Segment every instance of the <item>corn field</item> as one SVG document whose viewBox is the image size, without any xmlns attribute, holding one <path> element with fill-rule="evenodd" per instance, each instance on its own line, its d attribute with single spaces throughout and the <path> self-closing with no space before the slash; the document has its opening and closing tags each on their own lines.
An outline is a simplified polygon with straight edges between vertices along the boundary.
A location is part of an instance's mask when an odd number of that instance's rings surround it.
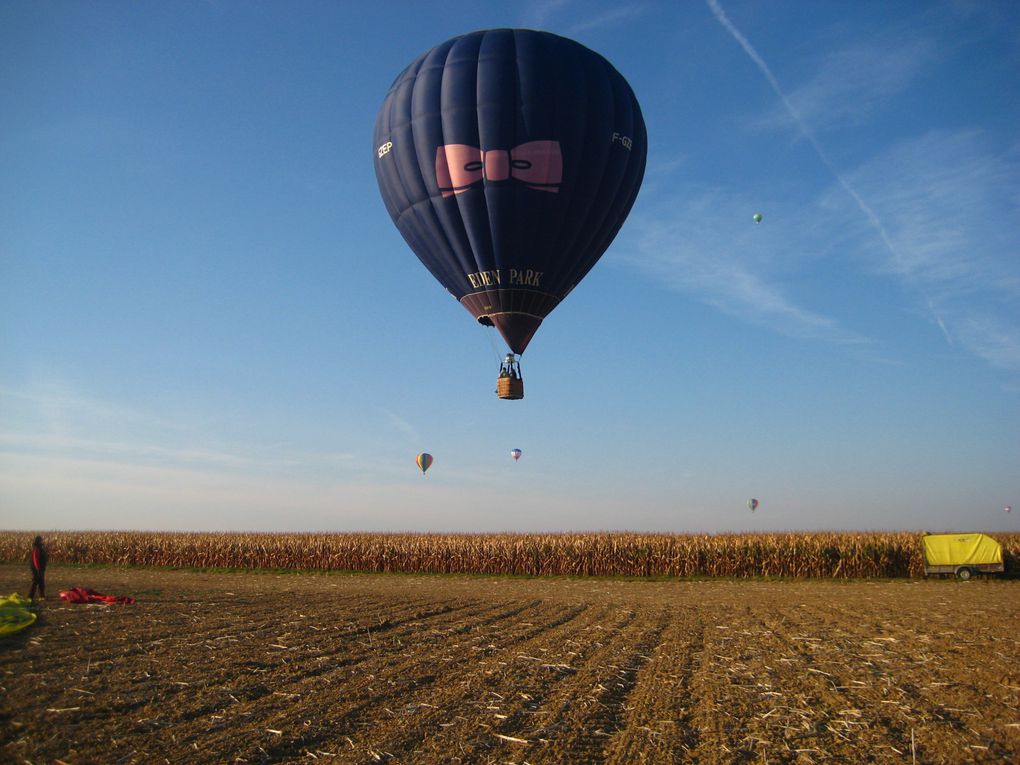
<svg viewBox="0 0 1020 765">
<path fill-rule="evenodd" d="M 54 532 L 44 534 L 52 563 L 97 564 L 190 568 L 325 570 L 372 572 L 658 577 L 755 577 L 759 576 L 848 578 L 923 576 L 923 560 L 919 532 L 862 532 L 690 535 L 625 533 L 481 534 L 334 533 L 312 534 L 254 533 Z M 0 561 L 26 561 L 34 532 L 0 532 Z M 1020 534 L 990 534 L 1002 544 L 1008 572 L 1020 568 Z"/>
</svg>

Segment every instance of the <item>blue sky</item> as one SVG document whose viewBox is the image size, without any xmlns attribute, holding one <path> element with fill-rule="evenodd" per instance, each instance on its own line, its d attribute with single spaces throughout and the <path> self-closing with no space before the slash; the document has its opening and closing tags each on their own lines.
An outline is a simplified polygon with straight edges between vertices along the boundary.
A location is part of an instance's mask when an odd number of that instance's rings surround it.
<svg viewBox="0 0 1020 765">
<path fill-rule="evenodd" d="M 599 530 L 708 531 L 845 529 L 1016 530 L 1020 521 L 1020 68 L 1020 6 L 1013 2 L 548 2 L 320 3 L 7 2 L 0 5 L 0 444 L 0 527 L 17 529 L 432 530 Z M 392 80 L 416 55 L 457 34 L 492 27 L 536 27 L 573 38 L 606 56 L 629 81 L 642 105 L 649 135 L 648 170 L 631 216 L 600 263 L 544 324 L 523 358 L 526 399 L 499 402 L 492 391 L 503 346 L 434 281 L 394 229 L 376 188 L 370 143 L 376 113 Z M 436 456 L 426 477 L 413 464 L 420 450 Z"/>
</svg>

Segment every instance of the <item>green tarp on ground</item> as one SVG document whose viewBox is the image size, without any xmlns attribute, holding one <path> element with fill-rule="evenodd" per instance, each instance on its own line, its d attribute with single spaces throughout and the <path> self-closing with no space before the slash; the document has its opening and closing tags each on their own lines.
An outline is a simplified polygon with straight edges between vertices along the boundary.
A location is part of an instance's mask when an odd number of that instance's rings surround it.
<svg viewBox="0 0 1020 765">
<path fill-rule="evenodd" d="M 951 566 L 989 564 L 1002 564 L 1003 560 L 1001 546 L 995 539 L 983 534 L 949 534 L 927 535 L 923 537 L 926 564 L 930 566 Z"/>
<path fill-rule="evenodd" d="M 25 628 L 36 621 L 36 614 L 29 611 L 30 600 L 18 594 L 12 594 L 8 596 L 0 596 L 0 636 L 11 634 Z"/>
</svg>

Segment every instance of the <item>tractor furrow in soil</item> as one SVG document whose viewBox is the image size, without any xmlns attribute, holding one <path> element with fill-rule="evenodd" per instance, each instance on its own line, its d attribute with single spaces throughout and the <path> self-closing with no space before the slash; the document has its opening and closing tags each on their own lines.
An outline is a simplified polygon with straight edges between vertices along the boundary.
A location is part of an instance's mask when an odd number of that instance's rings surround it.
<svg viewBox="0 0 1020 765">
<path fill-rule="evenodd" d="M 651 652 L 631 694 L 631 705 L 625 710 L 619 730 L 606 744 L 606 762 L 621 765 L 640 762 L 669 764 L 682 761 L 697 744 L 697 730 L 692 724 L 689 712 L 691 704 L 691 679 L 697 655 L 703 648 L 704 626 L 698 617 L 687 612 L 672 613 L 658 643 Z"/>
<path fill-rule="evenodd" d="M 444 753 L 455 752 L 469 761 L 495 755 L 507 747 L 518 747 L 526 730 L 530 731 L 545 714 L 544 703 L 561 688 L 573 684 L 576 676 L 594 656 L 633 622 L 634 612 L 605 607 L 586 609 L 583 617 L 571 622 L 566 633 L 559 624 L 535 625 L 526 640 L 500 650 L 485 650 L 474 668 L 450 686 L 451 693 L 440 703 L 421 702 L 429 709 L 422 716 L 417 714 L 408 736 L 391 739 L 390 748 L 413 749 L 407 753 L 408 761 L 445 763 Z"/>
<path fill-rule="evenodd" d="M 290 683 L 285 690 L 299 700 L 286 705 L 277 698 L 266 698 L 267 693 L 244 707 L 244 712 L 265 720 L 268 728 L 298 731 L 296 747 L 306 746 L 307 741 L 320 735 L 334 735 L 341 731 L 364 751 L 359 739 L 370 735 L 411 694 L 429 694 L 478 660 L 468 645 L 486 638 L 491 642 L 509 645 L 529 639 L 531 630 L 516 633 L 501 626 L 526 611 L 530 622 L 566 625 L 584 611 L 583 607 L 536 607 L 534 600 L 502 606 L 498 614 L 483 613 L 472 623 L 478 627 L 477 634 L 463 644 L 453 642 L 449 635 L 463 632 L 460 621 L 428 633 L 420 633 L 417 641 L 407 646 L 379 643 L 357 666 L 350 666 L 312 684 Z M 321 732 L 301 729 L 309 708 L 326 723 Z M 242 756 L 258 757 L 257 745 Z M 283 740 L 272 741 L 275 747 L 292 746 Z M 207 737 L 205 731 L 196 731 L 195 735 Z"/>
</svg>

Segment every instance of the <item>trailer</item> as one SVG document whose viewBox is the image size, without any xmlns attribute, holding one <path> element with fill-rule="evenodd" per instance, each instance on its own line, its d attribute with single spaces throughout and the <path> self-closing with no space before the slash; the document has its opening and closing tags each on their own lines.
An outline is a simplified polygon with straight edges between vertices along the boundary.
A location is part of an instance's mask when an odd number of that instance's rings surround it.
<svg viewBox="0 0 1020 765">
<path fill-rule="evenodd" d="M 936 575 L 953 575 L 962 580 L 968 580 L 975 574 L 989 574 L 1000 573 L 1004 571 L 1002 547 L 996 540 L 984 534 L 976 533 L 962 534 L 928 534 L 922 538 L 924 550 L 925 563 L 924 570 L 925 576 Z"/>
</svg>

